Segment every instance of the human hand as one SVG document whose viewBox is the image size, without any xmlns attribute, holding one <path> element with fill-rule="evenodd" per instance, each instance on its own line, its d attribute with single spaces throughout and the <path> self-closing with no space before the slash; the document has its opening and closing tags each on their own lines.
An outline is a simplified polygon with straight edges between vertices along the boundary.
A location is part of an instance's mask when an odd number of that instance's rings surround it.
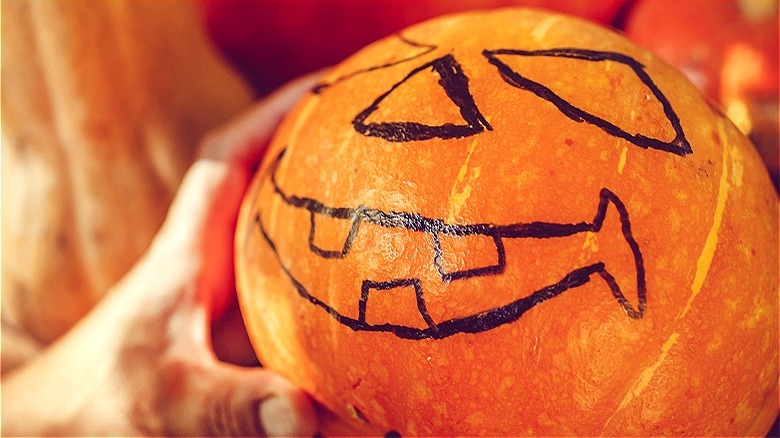
<svg viewBox="0 0 780 438">
<path fill-rule="evenodd" d="M 223 310 L 234 291 L 233 264 L 233 241 L 235 218 L 253 170 L 281 117 L 300 96 L 312 88 L 318 78 L 310 76 L 294 82 L 251 109 L 246 115 L 204 139 L 201 155 L 184 178 L 164 224 L 145 255 L 84 319 L 65 335 L 26 364 L 2 376 L 2 435 L 241 435 L 312 435 L 316 429 L 315 414 L 307 397 L 282 378 L 260 368 L 242 368 L 217 361 L 208 338 L 212 313 Z"/>
</svg>

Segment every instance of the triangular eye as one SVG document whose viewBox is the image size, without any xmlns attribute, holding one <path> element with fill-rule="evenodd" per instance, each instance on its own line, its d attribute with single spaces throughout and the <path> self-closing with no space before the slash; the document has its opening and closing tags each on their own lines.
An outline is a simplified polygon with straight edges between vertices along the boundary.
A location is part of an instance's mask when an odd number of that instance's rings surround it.
<svg viewBox="0 0 780 438">
<path fill-rule="evenodd" d="M 624 139 L 641 148 L 651 148 L 684 156 L 692 152 L 677 115 L 666 97 L 655 84 L 639 62 L 628 56 L 619 53 L 570 48 L 560 48 L 545 50 L 529 51 L 512 49 L 486 50 L 482 53 L 498 70 L 505 82 L 515 87 L 529 91 L 550 102 L 562 113 L 574 121 L 593 124 L 609 134 Z M 610 91 L 624 89 L 624 87 L 643 87 L 648 101 L 634 107 L 629 121 L 621 120 L 608 120 L 610 100 L 621 97 L 608 95 Z M 594 86 L 604 88 L 603 99 L 592 99 L 574 103 L 575 96 L 563 96 L 555 93 L 556 83 L 575 81 L 581 87 Z M 586 67 L 576 67 L 578 75 L 573 73 L 567 77 L 544 78 L 544 69 L 539 69 L 539 63 L 544 56 L 551 62 L 589 62 L 594 64 L 593 69 Z M 656 127 L 638 122 L 643 117 L 651 114 L 635 114 L 637 111 L 652 111 L 654 119 L 669 120 L 669 128 Z M 633 74 L 615 74 L 611 77 L 606 71 L 617 62 L 615 69 L 629 69 Z M 521 73 L 524 66 L 534 66 L 534 73 Z M 634 132 L 640 129 L 655 129 L 655 132 Z M 625 98 L 635 98 L 632 94 L 624 93 Z M 609 83 L 613 80 L 624 81 L 620 83 Z M 532 62 L 527 57 L 535 57 Z M 529 79 L 533 74 L 536 80 Z M 605 64 L 596 65 L 599 61 Z M 554 69 L 559 72 L 565 69 Z"/>
<path fill-rule="evenodd" d="M 425 140 L 433 138 L 459 138 L 473 135 L 492 128 L 479 111 L 468 87 L 468 79 L 460 66 L 452 55 L 446 55 L 414 69 L 405 77 L 376 99 L 372 104 L 357 115 L 353 121 L 354 128 L 363 135 L 379 137 L 389 141 L 398 142 Z M 402 117 L 421 116 L 425 111 L 402 111 L 400 104 L 388 105 L 388 112 L 379 109 L 390 102 L 394 94 L 407 94 L 414 98 L 415 108 L 442 109 L 442 99 L 447 108 L 438 114 L 428 114 L 427 121 L 414 120 L 390 121 L 369 121 L 370 116 L 374 114 L 383 118 L 392 118 L 391 114 L 398 114 Z M 439 86 L 445 93 L 440 93 L 440 100 L 436 98 L 437 94 L 429 91 L 430 87 L 416 87 L 426 81 L 435 80 L 434 89 Z M 427 98 L 436 99 L 428 105 L 422 100 Z M 456 118 L 465 123 L 451 123 L 451 118 Z M 410 100 L 399 97 L 397 101 L 405 103 Z"/>
</svg>

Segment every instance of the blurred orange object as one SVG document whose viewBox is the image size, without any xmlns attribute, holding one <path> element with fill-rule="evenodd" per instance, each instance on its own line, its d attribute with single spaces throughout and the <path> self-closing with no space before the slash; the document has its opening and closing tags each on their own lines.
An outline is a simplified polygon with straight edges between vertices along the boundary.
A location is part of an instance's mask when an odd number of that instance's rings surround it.
<svg viewBox="0 0 780 438">
<path fill-rule="evenodd" d="M 677 2 L 662 0 L 641 0 L 633 7 L 627 21 L 626 32 L 633 40 L 658 54 L 661 58 L 682 70 L 699 88 L 722 105 L 727 115 L 744 133 L 749 135 L 761 154 L 777 187 L 780 162 L 778 156 L 779 121 L 778 116 L 779 77 L 778 72 L 778 0 L 692 0 Z"/>
</svg>

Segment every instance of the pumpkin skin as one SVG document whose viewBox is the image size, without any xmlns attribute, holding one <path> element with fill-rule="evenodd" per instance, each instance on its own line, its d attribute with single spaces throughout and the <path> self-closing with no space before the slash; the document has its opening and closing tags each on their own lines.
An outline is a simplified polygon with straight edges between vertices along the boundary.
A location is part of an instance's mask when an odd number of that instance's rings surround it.
<svg viewBox="0 0 780 438">
<path fill-rule="evenodd" d="M 250 104 L 252 96 L 247 86 L 215 53 L 200 26 L 196 5 L 189 2 L 124 2 L 38 1 L 3 3 L 2 50 L 3 56 L 2 123 L 2 296 L 3 322 L 45 345 L 61 335 L 90 310 L 143 253 L 162 222 L 179 183 L 194 158 L 200 137 Z"/>
<path fill-rule="evenodd" d="M 262 364 L 286 376 L 362 434 L 396 430 L 403 435 L 764 435 L 778 412 L 778 199 L 760 159 L 748 140 L 677 71 L 619 35 L 579 19 L 532 10 L 508 9 L 448 16 L 417 25 L 371 45 L 334 68 L 282 123 L 241 209 L 235 245 L 238 293 L 248 330 Z"/>
</svg>

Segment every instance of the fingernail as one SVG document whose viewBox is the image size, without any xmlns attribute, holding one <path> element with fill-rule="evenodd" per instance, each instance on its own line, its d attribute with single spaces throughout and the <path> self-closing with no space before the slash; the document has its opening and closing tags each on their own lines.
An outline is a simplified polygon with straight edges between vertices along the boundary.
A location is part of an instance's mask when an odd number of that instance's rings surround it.
<svg viewBox="0 0 780 438">
<path fill-rule="evenodd" d="M 272 396 L 261 403 L 259 407 L 259 415 L 262 426 L 267 436 L 295 436 L 299 435 L 300 423 L 299 419 L 289 399 L 279 396 Z"/>
</svg>

